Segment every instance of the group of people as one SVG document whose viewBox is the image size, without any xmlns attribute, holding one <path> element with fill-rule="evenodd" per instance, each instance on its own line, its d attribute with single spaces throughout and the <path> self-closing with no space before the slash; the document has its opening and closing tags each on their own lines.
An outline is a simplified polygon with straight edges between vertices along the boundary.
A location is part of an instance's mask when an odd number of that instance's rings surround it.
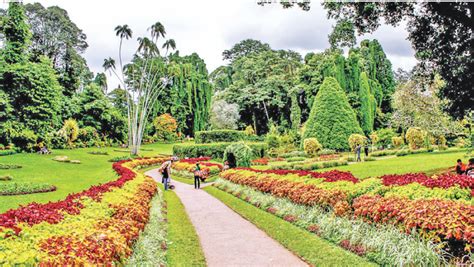
<svg viewBox="0 0 474 267">
<path fill-rule="evenodd" d="M 356 157 L 356 161 L 359 162 L 361 161 L 361 157 L 360 154 L 361 156 L 362 145 L 358 144 L 355 149 Z M 364 152 L 366 157 L 370 156 L 369 155 L 369 144 L 366 144 L 364 147 Z"/>
<path fill-rule="evenodd" d="M 173 189 L 172 185 L 170 184 L 171 178 L 171 169 L 172 163 L 178 161 L 178 157 L 174 156 L 169 160 L 164 162 L 158 170 L 162 177 L 162 182 L 164 185 L 164 190 Z M 200 189 L 201 183 L 205 181 L 209 174 L 208 169 L 202 169 L 200 165 L 200 162 L 196 162 L 196 164 L 193 172 L 194 176 L 194 188 L 196 189 Z M 226 160 L 224 163 L 223 170 L 225 170 L 229 169 L 229 164 Z"/>
<path fill-rule="evenodd" d="M 455 169 L 457 174 L 461 175 L 464 174 L 474 178 L 474 158 L 470 158 L 468 162 L 468 165 L 464 164 L 461 159 L 459 159 L 457 160 L 457 164 Z"/>
</svg>

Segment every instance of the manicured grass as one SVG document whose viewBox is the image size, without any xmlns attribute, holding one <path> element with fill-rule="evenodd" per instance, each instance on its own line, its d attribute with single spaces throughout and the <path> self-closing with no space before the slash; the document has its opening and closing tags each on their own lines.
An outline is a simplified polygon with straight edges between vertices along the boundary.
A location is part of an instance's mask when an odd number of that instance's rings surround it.
<svg viewBox="0 0 474 267">
<path fill-rule="evenodd" d="M 376 265 L 360 257 L 341 248 L 331 244 L 313 234 L 260 209 L 214 187 L 207 187 L 203 189 L 224 203 L 243 217 L 267 233 L 271 237 L 280 243 L 288 249 L 312 265 L 317 266 L 369 266 Z"/>
<path fill-rule="evenodd" d="M 454 168 L 457 159 L 461 159 L 465 162 L 467 162 L 466 152 L 456 152 L 452 153 L 446 153 L 432 154 L 428 153 L 409 155 L 401 157 L 395 157 L 373 161 L 357 163 L 350 165 L 318 170 L 319 171 L 324 171 L 333 169 L 337 169 L 343 171 L 350 171 L 357 177 L 361 178 L 370 177 L 375 177 L 387 174 L 400 174 L 412 172 L 429 172 L 436 169 L 445 169 L 450 167 Z"/>
<path fill-rule="evenodd" d="M 168 249 L 166 257 L 167 266 L 206 266 L 206 261 L 200 243 L 199 239 L 191 222 L 180 200 L 174 192 L 170 190 L 166 191 L 163 191 L 167 205 L 168 233 Z M 161 183 L 160 186 L 162 188 Z"/>
<path fill-rule="evenodd" d="M 33 202 L 44 203 L 64 199 L 68 194 L 82 191 L 88 188 L 92 185 L 103 183 L 116 179 L 116 174 L 112 169 L 112 163 L 107 161 L 111 158 L 127 154 L 122 152 L 114 152 L 115 148 L 82 148 L 70 150 L 53 150 L 53 154 L 49 155 L 40 155 L 33 153 L 23 153 L 5 156 L 0 156 L 0 164 L 16 164 L 24 166 L 20 169 L 0 169 L 0 176 L 9 175 L 14 177 L 12 181 L 19 182 L 46 183 L 56 186 L 57 190 L 53 192 L 24 195 L 14 196 L 0 196 L 0 213 L 13 208 Z M 142 146 L 146 149 L 152 149 L 152 151 L 144 151 L 140 154 L 144 156 L 152 156 L 160 154 L 171 154 L 173 144 L 162 144 L 156 143 L 149 145 Z M 51 159 L 56 156 L 67 156 L 72 160 L 80 160 L 82 164 L 73 164 L 54 161 Z M 94 155 L 87 153 L 92 151 L 101 151 L 108 152 L 109 155 Z"/>
</svg>

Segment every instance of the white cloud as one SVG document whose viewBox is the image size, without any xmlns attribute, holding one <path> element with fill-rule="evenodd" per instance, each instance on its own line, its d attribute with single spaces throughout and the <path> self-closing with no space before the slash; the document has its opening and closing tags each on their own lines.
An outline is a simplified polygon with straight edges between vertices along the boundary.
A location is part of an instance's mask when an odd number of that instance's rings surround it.
<svg viewBox="0 0 474 267">
<path fill-rule="evenodd" d="M 305 12 L 298 8 L 284 9 L 277 3 L 263 7 L 256 4 L 256 0 L 208 0 L 202 1 L 190 0 L 156 1 L 138 0 L 129 1 L 121 0 L 86 0 L 78 1 L 56 0 L 38 0 L 45 6 L 57 5 L 67 10 L 71 18 L 86 34 L 89 47 L 84 55 L 92 71 L 102 72 L 103 59 L 110 56 L 117 58 L 118 40 L 113 30 L 117 25 L 128 24 L 134 32 L 134 40 L 126 42 L 124 49 L 125 60 L 129 59 L 137 47 L 136 37 L 145 35 L 148 27 L 156 21 L 163 23 L 167 32 L 167 38 L 174 38 L 182 55 L 197 52 L 205 61 L 210 71 L 223 64 L 222 55 L 223 51 L 242 39 L 253 38 L 268 43 L 275 49 L 291 49 L 304 54 L 311 51 L 318 52 L 328 48 L 327 36 L 330 32 L 334 22 L 327 19 L 325 10 L 316 2 L 312 3 L 311 11 Z M 410 44 L 406 39 L 407 33 L 404 27 L 383 26 L 373 34 L 362 37 L 369 38 L 377 38 L 395 67 L 409 69 L 416 64 Z M 109 87 L 116 87 L 117 81 L 109 76 Z M 7 4 L 0 4 L 3 9 Z M 24 2 L 29 3 L 34 1 L 26 0 Z"/>
</svg>

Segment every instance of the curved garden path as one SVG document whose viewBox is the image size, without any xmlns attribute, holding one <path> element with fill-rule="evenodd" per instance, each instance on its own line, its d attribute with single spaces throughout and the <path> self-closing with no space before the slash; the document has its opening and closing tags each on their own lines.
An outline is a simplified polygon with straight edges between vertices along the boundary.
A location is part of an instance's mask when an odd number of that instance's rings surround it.
<svg viewBox="0 0 474 267">
<path fill-rule="evenodd" d="M 201 244 L 208 266 L 308 266 L 305 263 L 255 226 L 240 216 L 224 204 L 204 191 L 200 190 L 196 190 L 193 186 L 172 180 L 172 184 L 175 185 L 175 192 L 181 200 L 200 239 Z M 161 183 L 161 178 L 157 170 L 155 169 L 145 173 L 157 181 Z"/>
</svg>

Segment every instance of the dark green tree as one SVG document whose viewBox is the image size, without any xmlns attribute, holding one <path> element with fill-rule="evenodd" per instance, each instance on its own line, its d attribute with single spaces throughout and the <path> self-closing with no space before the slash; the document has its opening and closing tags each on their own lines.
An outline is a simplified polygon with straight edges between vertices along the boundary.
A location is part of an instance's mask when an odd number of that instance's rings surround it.
<svg viewBox="0 0 474 267">
<path fill-rule="evenodd" d="M 247 56 L 254 53 L 258 53 L 266 51 L 270 51 L 271 49 L 269 45 L 260 41 L 251 39 L 245 39 L 236 44 L 229 50 L 225 50 L 223 53 L 223 59 L 225 60 L 229 60 L 232 62 L 242 57 Z"/>
<path fill-rule="evenodd" d="M 363 134 L 353 110 L 349 104 L 346 95 L 339 85 L 336 79 L 332 77 L 326 77 L 314 101 L 308 121 L 306 123 L 305 131 L 303 135 L 303 139 L 314 137 L 322 144 L 324 148 L 340 150 L 349 150 L 348 140 L 350 135 L 355 133 L 359 134 Z"/>
<path fill-rule="evenodd" d="M 360 125 L 365 134 L 368 135 L 372 132 L 374 128 L 375 106 L 375 99 L 371 92 L 369 84 L 369 80 L 366 73 L 362 72 L 360 76 L 359 94 L 360 108 L 359 115 L 360 113 Z"/>
<path fill-rule="evenodd" d="M 22 4 L 17 2 L 10 2 L 9 7 L 5 16 L 1 18 L 2 22 L 2 27 L 1 28 L 4 36 L 5 42 L 5 46 L 2 50 L 2 55 L 5 62 L 11 64 L 16 63 L 23 62 L 27 60 L 27 50 L 29 45 L 31 41 L 31 34 L 29 26 L 26 20 L 27 19 Z"/>
</svg>

